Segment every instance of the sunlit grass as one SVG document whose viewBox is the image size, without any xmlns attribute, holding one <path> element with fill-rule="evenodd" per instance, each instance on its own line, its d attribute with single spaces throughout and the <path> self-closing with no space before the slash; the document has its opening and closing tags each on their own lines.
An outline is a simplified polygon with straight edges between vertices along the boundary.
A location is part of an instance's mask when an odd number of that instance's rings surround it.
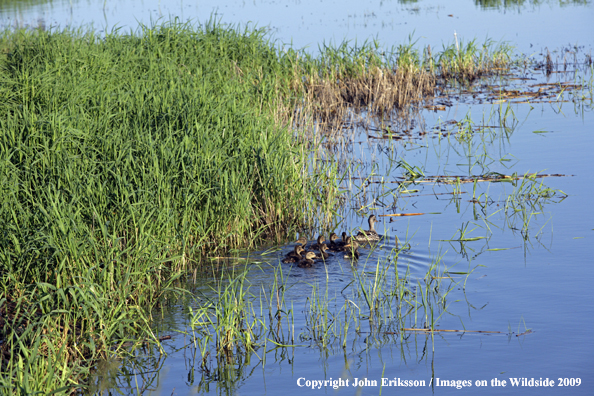
<svg viewBox="0 0 594 396">
<path fill-rule="evenodd" d="M 79 387 L 78 381 L 88 375 L 89 363 L 118 352 L 121 339 L 151 339 L 148 312 L 182 271 L 196 264 L 203 253 L 239 247 L 252 247 L 267 239 L 283 240 L 289 232 L 311 221 L 303 208 L 315 201 L 324 206 L 307 171 L 308 152 L 295 142 L 290 125 L 288 82 L 291 76 L 276 50 L 264 38 L 261 30 L 234 30 L 211 23 L 198 27 L 173 23 L 144 29 L 133 36 L 115 31 L 101 38 L 89 31 L 4 31 L 1 39 L 0 134 L 0 275 L 2 279 L 2 306 L 12 309 L 3 319 L 3 388 L 29 392 Z M 313 183 L 332 176 L 326 172 Z M 47 371 L 50 366 L 59 376 Z"/>
</svg>

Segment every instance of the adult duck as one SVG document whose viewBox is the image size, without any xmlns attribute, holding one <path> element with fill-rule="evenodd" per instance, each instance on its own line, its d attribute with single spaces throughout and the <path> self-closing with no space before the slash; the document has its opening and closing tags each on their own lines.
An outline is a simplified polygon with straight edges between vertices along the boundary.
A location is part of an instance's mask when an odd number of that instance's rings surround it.
<svg viewBox="0 0 594 396">
<path fill-rule="evenodd" d="M 298 267 L 303 268 L 309 268 L 313 267 L 314 263 L 314 260 L 316 256 L 314 252 L 307 252 L 304 259 L 300 260 L 297 264 Z"/>
<path fill-rule="evenodd" d="M 282 261 L 284 263 L 294 263 L 299 261 L 304 258 L 300 255 L 304 252 L 302 245 L 296 245 L 293 251 L 289 252 Z"/>
<path fill-rule="evenodd" d="M 369 226 L 369 230 L 362 231 L 353 237 L 356 241 L 363 242 L 370 242 L 377 241 L 381 238 L 375 229 L 374 225 L 377 221 L 376 215 L 371 215 L 368 219 Z"/>
</svg>

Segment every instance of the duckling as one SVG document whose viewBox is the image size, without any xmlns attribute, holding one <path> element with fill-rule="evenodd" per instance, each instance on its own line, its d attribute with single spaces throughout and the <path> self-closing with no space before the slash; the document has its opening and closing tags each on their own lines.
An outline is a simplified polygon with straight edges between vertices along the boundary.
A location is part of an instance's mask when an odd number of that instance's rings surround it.
<svg viewBox="0 0 594 396">
<path fill-rule="evenodd" d="M 286 256 L 282 261 L 284 263 L 293 263 L 297 262 L 303 258 L 301 254 L 302 253 L 304 252 L 302 245 L 296 245 L 294 249 L 294 251 L 289 252 Z"/>
<path fill-rule="evenodd" d="M 353 241 L 354 241 L 352 237 L 351 236 L 347 236 L 345 239 L 344 244 L 338 248 L 338 251 L 349 251 Z"/>
<path fill-rule="evenodd" d="M 329 237 L 330 243 L 331 246 L 335 245 L 339 239 L 339 238 L 335 232 L 331 233 Z"/>
<path fill-rule="evenodd" d="M 294 250 L 290 252 L 285 256 L 288 257 L 297 257 L 301 258 L 301 253 L 305 252 L 304 251 L 304 249 L 302 245 L 296 245 L 294 248 Z"/>
<path fill-rule="evenodd" d="M 328 249 L 327 244 L 323 243 L 322 244 L 320 247 L 320 255 L 315 257 L 318 259 L 320 259 L 324 260 L 328 259 L 331 255 L 325 251 Z"/>
<path fill-rule="evenodd" d="M 301 244 L 304 248 L 308 241 L 307 238 L 306 239 L 304 235 L 302 235 L 294 242 L 300 244 Z"/>
<path fill-rule="evenodd" d="M 375 215 L 371 215 L 368 220 L 369 226 L 369 230 L 362 231 L 357 234 L 354 239 L 361 242 L 365 242 L 378 241 L 380 238 L 374 227 L 374 223 L 376 223 L 377 219 Z"/>
<path fill-rule="evenodd" d="M 358 260 L 360 256 L 360 254 L 358 250 L 358 248 L 354 248 L 352 251 L 348 252 L 345 253 L 344 258 L 347 259 L 353 259 Z"/>
<path fill-rule="evenodd" d="M 345 245 L 345 251 L 344 258 L 349 259 L 359 259 L 360 255 L 358 250 L 359 246 L 358 242 L 354 240 L 350 243 L 351 244 Z"/>
<path fill-rule="evenodd" d="M 324 243 L 325 239 L 323 235 L 319 235 L 318 238 L 317 240 L 316 238 L 316 243 L 312 245 L 311 246 L 312 249 L 320 250 L 320 248 Z"/>
<path fill-rule="evenodd" d="M 335 234 L 337 233 L 331 233 L 330 238 L 329 236 L 330 244 L 328 247 L 327 245 L 327 250 L 334 252 L 336 252 L 340 251 L 340 247 L 342 246 L 342 242 L 338 239 L 340 238 Z"/>
<path fill-rule="evenodd" d="M 309 268 L 313 267 L 314 263 L 313 259 L 314 260 L 316 256 L 314 252 L 307 252 L 304 259 L 300 260 L 297 264 L 298 267 L 303 268 Z"/>
<path fill-rule="evenodd" d="M 339 238 L 336 233 L 332 233 L 330 236 L 330 244 L 329 248 L 332 250 L 343 246 L 346 244 L 347 233 L 343 231 L 342 235 L 342 239 Z"/>
</svg>

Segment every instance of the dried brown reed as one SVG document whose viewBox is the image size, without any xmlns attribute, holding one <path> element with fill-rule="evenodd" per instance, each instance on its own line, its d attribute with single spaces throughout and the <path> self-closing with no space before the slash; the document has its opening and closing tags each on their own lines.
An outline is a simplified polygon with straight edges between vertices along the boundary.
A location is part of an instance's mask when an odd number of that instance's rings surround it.
<svg viewBox="0 0 594 396">
<path fill-rule="evenodd" d="M 401 111 L 433 100 L 440 85 L 447 85 L 454 81 L 470 83 L 481 77 L 508 71 L 510 62 L 509 48 L 502 46 L 493 49 L 490 42 L 479 47 L 474 40 L 466 44 L 447 46 L 441 53 L 433 55 L 430 46 L 421 54 L 413 48 L 413 44 L 401 46 L 391 52 L 380 52 L 376 44 L 367 43 L 360 47 L 352 47 L 345 43 L 336 48 L 325 47 L 318 58 L 294 55 L 291 62 L 293 73 L 289 89 L 297 100 L 293 116 L 294 125 L 298 127 L 309 126 L 314 130 L 331 135 L 352 126 L 353 115 L 362 115 L 369 119 L 387 119 L 393 115 L 409 117 L 408 111 Z"/>
<path fill-rule="evenodd" d="M 372 116 L 380 116 L 432 97 L 434 92 L 436 79 L 434 75 L 430 73 L 411 66 L 403 68 L 394 69 L 375 67 L 357 74 L 347 74 L 336 76 L 328 75 L 311 75 L 304 78 L 302 87 L 304 98 L 303 111 L 307 113 L 311 120 L 327 132 L 342 129 L 347 118 L 349 110 L 366 111 Z"/>
</svg>

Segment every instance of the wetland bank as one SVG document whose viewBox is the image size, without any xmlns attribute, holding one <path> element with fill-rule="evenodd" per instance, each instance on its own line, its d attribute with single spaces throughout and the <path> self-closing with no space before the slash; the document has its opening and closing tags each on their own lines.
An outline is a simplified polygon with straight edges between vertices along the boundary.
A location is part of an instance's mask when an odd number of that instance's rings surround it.
<svg viewBox="0 0 594 396">
<path fill-rule="evenodd" d="M 591 121 L 592 79 L 588 53 L 579 53 L 573 63 L 557 53 L 531 58 L 518 57 L 507 47 L 458 40 L 440 49 L 402 45 L 390 51 L 373 42 L 322 48 L 318 54 L 276 48 L 260 29 L 231 29 L 214 22 L 199 26 L 167 22 L 129 35 L 116 32 L 100 37 L 85 31 L 4 31 L 2 39 L 2 270 L 2 387 L 21 393 L 54 390 L 65 393 L 117 389 L 128 393 L 187 388 L 199 392 L 231 393 L 241 390 L 258 393 L 277 376 L 265 376 L 264 386 L 254 373 L 282 373 L 285 366 L 295 373 L 280 376 L 297 388 L 297 378 L 367 378 L 372 382 L 388 376 L 421 382 L 434 378 L 488 380 L 507 370 L 517 377 L 586 375 L 573 363 L 553 370 L 535 362 L 543 356 L 521 352 L 543 344 L 530 342 L 552 327 L 539 316 L 524 319 L 534 307 L 523 296 L 537 296 L 554 308 L 575 291 L 584 291 L 582 282 L 534 264 L 553 246 L 552 213 L 562 213 L 568 199 L 581 209 L 570 175 L 580 172 L 541 152 L 542 142 L 524 138 L 526 128 L 536 139 L 545 136 L 560 149 L 569 143 L 551 128 L 530 126 L 538 107 L 549 119 L 568 112 Z M 370 213 L 379 215 L 378 232 L 384 236 L 378 243 L 361 248 L 359 261 L 336 255 L 308 270 L 279 263 L 300 233 L 310 240 L 337 230 L 357 234 Z M 474 367 L 479 348 L 502 365 Z M 580 146 L 570 146 L 578 159 L 591 146 L 591 135 L 584 134 Z M 566 215 L 576 230 L 588 229 L 588 216 Z M 542 287 L 545 274 L 565 291 L 564 296 Z M 181 354 L 184 363 L 169 373 L 166 365 Z M 587 369 L 590 360 L 576 351 L 570 354 Z M 458 370 L 444 373 L 445 361 L 454 361 Z M 538 151 L 517 149 L 524 144 L 537 146 Z M 562 323 L 572 320 L 553 308 Z M 568 250 L 575 248 L 575 241 L 564 240 Z M 508 363 L 506 352 L 520 363 Z M 579 131 L 574 119 L 565 121 Z"/>
</svg>

